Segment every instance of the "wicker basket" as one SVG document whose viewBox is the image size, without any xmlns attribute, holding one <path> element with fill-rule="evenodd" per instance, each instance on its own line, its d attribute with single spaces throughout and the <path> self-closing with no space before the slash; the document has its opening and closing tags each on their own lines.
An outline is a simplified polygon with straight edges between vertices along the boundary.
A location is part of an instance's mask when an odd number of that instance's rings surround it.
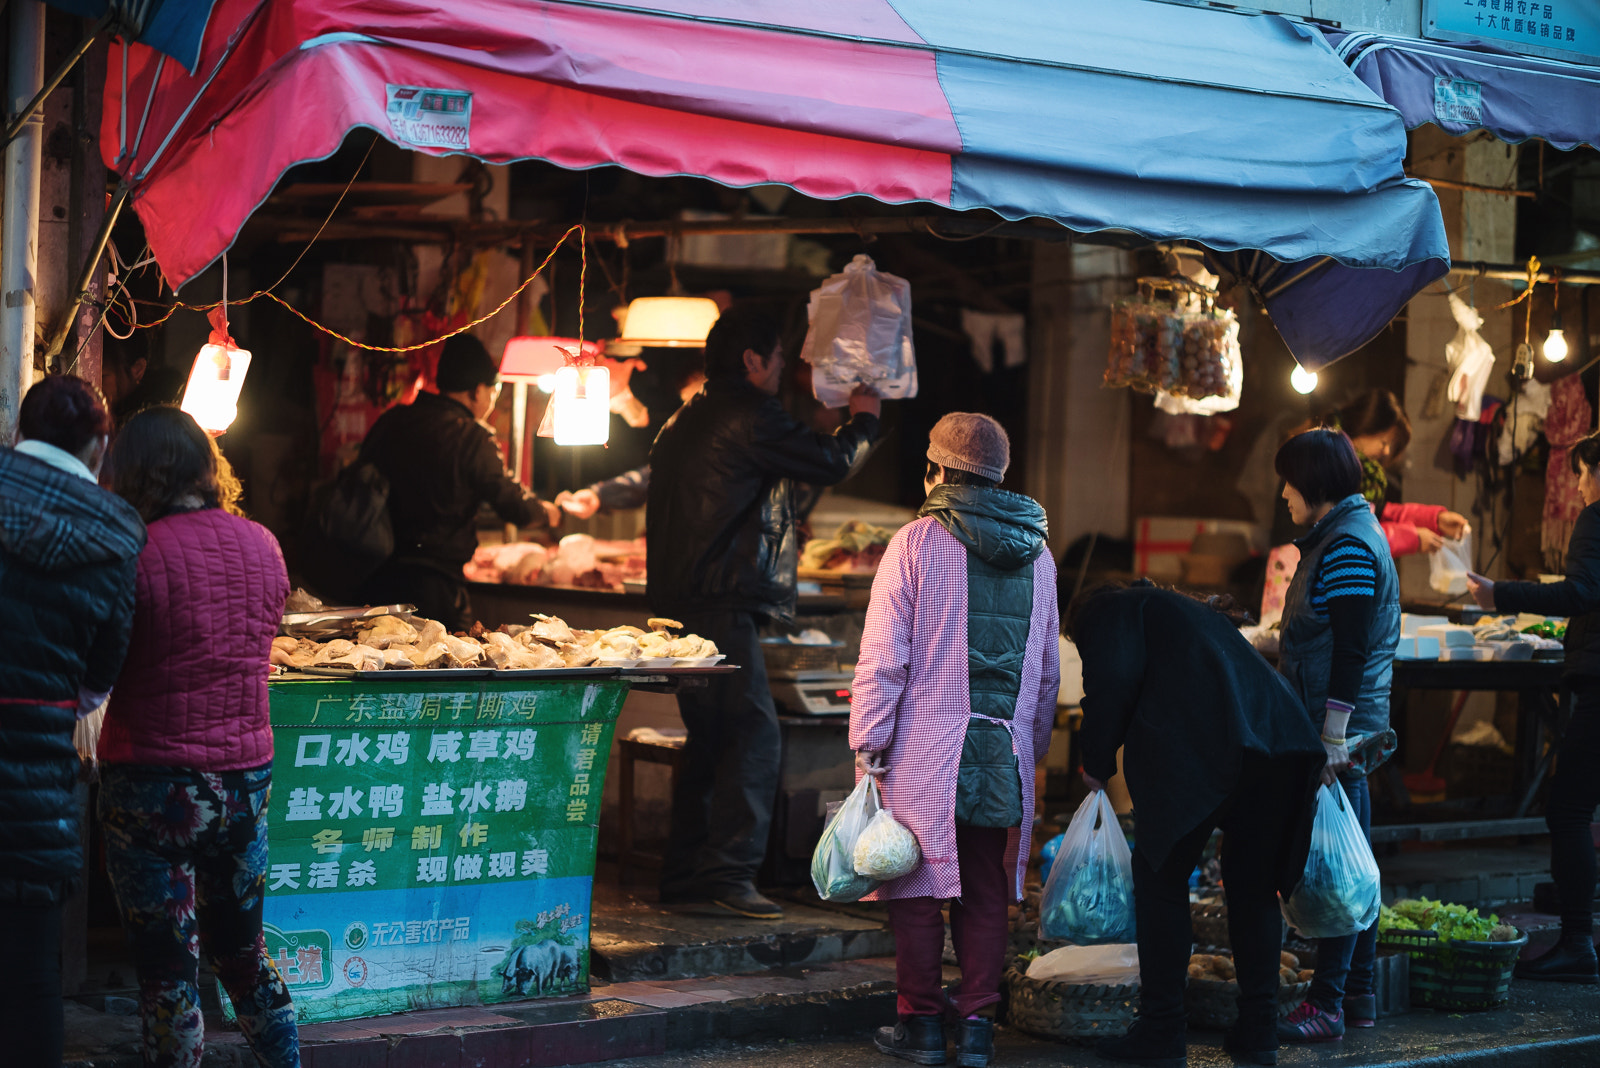
<svg viewBox="0 0 1600 1068">
<path fill-rule="evenodd" d="M 769 675 L 777 677 L 790 677 L 797 672 L 819 672 L 838 673 L 840 669 L 840 655 L 846 643 L 836 641 L 826 645 L 797 644 L 782 640 L 764 640 L 760 644 L 764 661 Z"/>
<path fill-rule="evenodd" d="M 1190 902 L 1191 922 L 1196 945 L 1218 949 L 1231 949 L 1228 926 L 1228 908 L 1225 903 L 1214 901 Z M 1285 921 L 1283 926 L 1284 938 L 1288 938 L 1289 927 Z"/>
<path fill-rule="evenodd" d="M 1006 970 L 1002 985 L 1005 1020 L 1009 1025 L 1039 1036 L 1058 1039 L 1093 1039 L 1126 1035 L 1135 1015 L 1139 990 L 1138 985 L 1081 985 L 1051 980 L 1030 979 L 1014 964 Z"/>
<path fill-rule="evenodd" d="M 1412 1005 L 1459 1011 L 1479 1011 L 1492 1009 L 1507 1003 L 1513 968 L 1528 940 L 1525 932 L 1516 941 L 1498 942 L 1439 941 L 1437 933 L 1430 931 L 1390 930 L 1380 935 L 1381 944 L 1404 949 L 1410 956 L 1410 997 Z"/>
<path fill-rule="evenodd" d="M 1239 989 L 1236 981 L 1200 980 L 1189 978 L 1185 992 L 1185 1008 L 1189 1024 L 1196 1028 L 1222 1030 L 1230 1029 L 1238 1018 L 1237 1002 Z M 1308 981 L 1291 984 L 1279 984 L 1277 1003 L 1279 1019 L 1284 1018 L 1305 1000 L 1312 983 Z"/>
</svg>

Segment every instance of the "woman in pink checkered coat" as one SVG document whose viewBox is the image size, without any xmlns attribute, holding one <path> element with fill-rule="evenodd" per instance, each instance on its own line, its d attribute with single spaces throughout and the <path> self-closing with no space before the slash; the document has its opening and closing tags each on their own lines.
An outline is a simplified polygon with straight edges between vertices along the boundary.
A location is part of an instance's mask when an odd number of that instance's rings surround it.
<svg viewBox="0 0 1600 1068">
<path fill-rule="evenodd" d="M 917 518 L 892 538 L 875 578 L 855 681 L 849 740 L 863 773 L 880 777 L 885 805 L 918 839 L 923 860 L 912 873 L 883 885 L 872 897 L 886 901 L 897 948 L 898 1024 L 878 1031 L 878 1049 L 921 1065 L 946 1063 L 945 1017 L 950 1012 L 958 1019 L 957 1062 L 969 1068 L 984 1068 L 993 1052 L 993 1024 L 979 1013 L 998 1001 L 1010 903 L 1020 899 L 1034 806 L 1033 769 L 1048 749 L 1059 679 L 1056 571 L 1046 548 L 1046 516 L 1035 500 L 997 488 L 1009 461 L 1005 430 L 989 416 L 955 412 L 943 418 L 929 435 L 927 499 Z M 941 910 L 947 901 L 962 981 L 949 1000 L 940 985 L 944 927 Z"/>
</svg>

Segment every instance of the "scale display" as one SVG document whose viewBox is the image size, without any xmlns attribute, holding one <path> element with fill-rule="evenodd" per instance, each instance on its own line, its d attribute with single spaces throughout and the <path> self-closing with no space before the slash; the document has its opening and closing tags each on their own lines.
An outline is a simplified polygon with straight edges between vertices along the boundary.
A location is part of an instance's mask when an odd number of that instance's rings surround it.
<svg viewBox="0 0 1600 1068">
<path fill-rule="evenodd" d="M 853 674 L 841 674 L 836 676 L 771 680 L 772 693 L 776 701 L 792 712 L 814 715 L 848 715 L 851 705 Z"/>
</svg>

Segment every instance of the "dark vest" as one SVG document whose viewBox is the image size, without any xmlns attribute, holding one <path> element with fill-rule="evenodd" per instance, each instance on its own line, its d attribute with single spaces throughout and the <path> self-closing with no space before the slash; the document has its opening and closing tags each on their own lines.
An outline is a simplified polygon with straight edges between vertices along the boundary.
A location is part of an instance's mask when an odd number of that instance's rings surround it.
<svg viewBox="0 0 1600 1068">
<path fill-rule="evenodd" d="M 967 555 L 969 670 L 969 687 L 972 712 L 964 742 L 958 775 L 955 822 L 976 827 L 1007 828 L 1020 825 L 1022 817 L 1021 779 L 1010 727 L 1018 699 L 1033 604 L 1033 566 L 1024 566 L 1009 571 L 994 567 L 969 550 Z"/>
<path fill-rule="evenodd" d="M 1365 736 L 1388 729 L 1393 658 L 1400 634 L 1400 610 L 1397 575 L 1384 533 L 1364 498 L 1355 494 L 1340 501 L 1305 537 L 1296 542 L 1302 556 L 1286 597 L 1282 618 L 1279 669 L 1302 699 L 1313 720 L 1320 726 L 1328 694 L 1333 645 L 1331 624 L 1314 616 L 1310 602 L 1313 584 L 1324 552 L 1333 541 L 1347 534 L 1356 537 L 1373 553 L 1377 561 L 1377 589 L 1369 639 L 1369 656 L 1354 710 L 1347 729 L 1349 735 Z"/>
</svg>

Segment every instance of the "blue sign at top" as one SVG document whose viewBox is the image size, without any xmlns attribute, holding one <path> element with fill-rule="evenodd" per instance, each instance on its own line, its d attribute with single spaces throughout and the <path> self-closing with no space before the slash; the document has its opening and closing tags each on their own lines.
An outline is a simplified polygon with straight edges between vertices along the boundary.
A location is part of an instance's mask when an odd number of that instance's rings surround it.
<svg viewBox="0 0 1600 1068">
<path fill-rule="evenodd" d="M 1511 51 L 1583 63 L 1600 63 L 1600 2 L 1591 0 L 1423 0 L 1423 35 L 1430 38 L 1455 41 L 1481 41 L 1496 44 Z"/>
</svg>

